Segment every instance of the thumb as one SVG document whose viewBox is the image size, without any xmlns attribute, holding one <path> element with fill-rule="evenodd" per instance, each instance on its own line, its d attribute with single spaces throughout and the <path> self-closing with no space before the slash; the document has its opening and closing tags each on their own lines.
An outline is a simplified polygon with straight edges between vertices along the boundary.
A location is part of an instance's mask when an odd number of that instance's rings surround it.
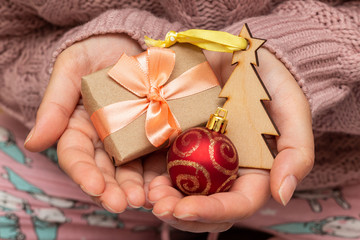
<svg viewBox="0 0 360 240">
<path fill-rule="evenodd" d="M 37 113 L 35 125 L 27 137 L 24 144 L 25 148 L 31 151 L 42 151 L 53 145 L 57 141 L 64 131 L 68 123 L 70 117 L 79 101 L 80 93 L 81 76 L 72 69 L 76 69 L 76 64 L 65 50 L 62 55 L 60 54 L 54 66 L 54 69 L 50 78 L 50 81 L 45 92 L 44 97 L 40 105 Z"/>
</svg>

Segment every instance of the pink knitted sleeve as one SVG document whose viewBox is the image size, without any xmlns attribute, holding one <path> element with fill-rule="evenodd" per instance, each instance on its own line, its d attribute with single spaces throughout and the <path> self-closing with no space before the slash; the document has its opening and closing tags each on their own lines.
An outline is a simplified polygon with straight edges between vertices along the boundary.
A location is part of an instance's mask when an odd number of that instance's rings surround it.
<svg viewBox="0 0 360 240">
<path fill-rule="evenodd" d="M 224 21 L 216 21 L 210 13 L 220 15 L 230 25 L 223 30 L 238 34 L 244 22 L 248 23 L 254 36 L 269 39 L 265 46 L 277 55 L 294 75 L 309 100 L 312 110 L 315 130 L 320 132 L 333 131 L 360 134 L 360 115 L 359 110 L 360 86 L 360 42 L 359 19 L 360 13 L 358 1 L 330 1 L 332 5 L 327 4 L 323 1 L 308 0 L 302 1 L 262 1 L 233 1 L 236 6 L 248 6 L 250 10 L 242 13 L 248 16 L 257 16 L 241 20 L 241 16 L 233 9 L 227 10 L 219 7 L 225 1 L 220 1 L 216 4 L 212 2 L 200 1 L 193 5 L 191 1 L 178 2 L 174 1 L 164 2 L 162 7 L 158 1 L 92 1 L 85 4 L 80 1 L 58 1 L 54 0 L 36 1 L 5 0 L 0 5 L 0 107 L 29 126 L 33 124 L 37 107 L 40 102 L 48 81 L 53 63 L 60 52 L 75 42 L 96 34 L 113 33 L 126 33 L 143 44 L 143 35 L 149 35 L 153 38 L 163 38 L 167 31 L 198 27 L 219 29 Z M 184 27 L 177 23 L 171 23 L 154 15 L 181 22 Z M 262 10 L 256 11 L 260 2 L 269 4 Z M 105 11 L 110 8 L 124 8 L 134 7 L 131 9 Z M 150 10 L 153 14 L 136 9 Z M 182 3 L 186 4 L 186 9 L 181 9 Z"/>
<path fill-rule="evenodd" d="M 63 13 L 70 15 L 67 19 L 63 14 L 60 20 L 56 18 L 56 13 L 46 12 L 46 5 L 36 9 L 36 5 L 29 7 L 15 4 L 8 0 L 5 5 L 0 7 L 0 108 L 22 122 L 29 127 L 33 126 L 37 110 L 50 77 L 52 66 L 58 54 L 73 43 L 97 34 L 112 33 L 126 33 L 143 45 L 143 36 L 151 33 L 152 37 L 162 38 L 168 30 L 179 30 L 180 24 L 176 23 L 172 24 L 165 20 L 156 17 L 148 12 L 135 9 L 113 10 L 106 11 L 89 21 L 76 27 L 77 21 L 91 19 L 90 13 L 77 13 L 81 16 L 69 11 Z M 83 15 L 83 20 L 76 19 Z M 45 21 L 41 18 L 51 18 Z M 53 5 L 57 1 L 50 1 Z M 63 20 L 68 19 L 68 23 Z"/>
<path fill-rule="evenodd" d="M 277 56 L 287 67 L 295 77 L 310 102 L 313 118 L 313 124 L 315 132 L 341 132 L 353 134 L 360 134 L 360 5 L 358 1 L 349 1 L 342 4 L 331 6 L 319 1 L 305 0 L 307 1 L 285 1 L 277 6 L 269 15 L 250 18 L 245 20 L 248 24 L 254 35 L 268 40 L 265 46 Z M 244 22 L 240 22 L 230 26 L 224 30 L 234 33 L 238 32 Z"/>
</svg>

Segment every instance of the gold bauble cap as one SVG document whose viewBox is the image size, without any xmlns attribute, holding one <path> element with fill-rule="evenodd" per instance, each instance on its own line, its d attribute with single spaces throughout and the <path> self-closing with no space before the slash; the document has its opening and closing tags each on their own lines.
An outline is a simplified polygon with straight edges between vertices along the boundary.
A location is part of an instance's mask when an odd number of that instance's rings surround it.
<svg viewBox="0 0 360 240">
<path fill-rule="evenodd" d="M 206 128 L 207 128 L 216 132 L 219 132 L 223 134 L 225 133 L 228 120 L 226 119 L 228 111 L 226 109 L 218 107 L 215 113 L 211 115 L 207 123 Z"/>
</svg>

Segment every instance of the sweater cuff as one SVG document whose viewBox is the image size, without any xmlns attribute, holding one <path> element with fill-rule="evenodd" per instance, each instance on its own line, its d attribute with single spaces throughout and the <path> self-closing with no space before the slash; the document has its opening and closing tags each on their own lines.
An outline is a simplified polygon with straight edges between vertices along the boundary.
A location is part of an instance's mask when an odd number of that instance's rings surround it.
<svg viewBox="0 0 360 240">
<path fill-rule="evenodd" d="M 171 23 L 164 19 L 156 17 L 148 12 L 135 9 L 123 9 L 121 10 L 110 10 L 100 15 L 96 18 L 85 24 L 72 29 L 67 32 L 59 39 L 58 43 L 54 49 L 49 67 L 49 73 L 51 73 L 54 62 L 55 63 L 56 59 L 61 52 L 73 44 L 80 41 L 95 35 L 99 35 L 113 33 L 125 33 L 138 42 L 145 50 L 146 46 L 144 40 L 144 36 L 148 36 L 155 39 L 163 38 L 167 32 L 171 30 L 178 31 L 181 26 L 179 23 Z"/>
<path fill-rule="evenodd" d="M 277 13 L 270 15 L 246 19 L 244 22 L 248 24 L 253 36 L 267 40 L 264 46 L 278 57 L 293 75 L 309 101 L 313 117 L 328 109 L 346 97 L 350 91 L 350 87 L 345 84 L 355 78 L 351 74 L 351 65 L 355 64 L 351 59 L 347 57 L 352 48 L 350 44 L 342 40 L 342 36 L 338 36 L 331 31 L 322 24 L 314 20 L 311 14 L 305 16 L 298 13 L 287 13 L 288 15 Z M 243 23 L 236 23 L 225 30 L 234 34 L 239 34 Z"/>
</svg>

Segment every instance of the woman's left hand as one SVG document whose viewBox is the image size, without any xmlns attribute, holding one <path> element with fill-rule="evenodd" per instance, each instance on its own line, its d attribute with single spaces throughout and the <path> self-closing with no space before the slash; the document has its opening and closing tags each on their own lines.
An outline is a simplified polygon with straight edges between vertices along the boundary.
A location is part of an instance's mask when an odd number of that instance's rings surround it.
<svg viewBox="0 0 360 240">
<path fill-rule="evenodd" d="M 261 66 L 257 69 L 269 93 L 272 97 L 272 101 L 266 102 L 265 107 L 280 131 L 281 135 L 274 140 L 278 152 L 271 171 L 256 169 L 239 169 L 239 176 L 229 191 L 205 196 L 194 195 L 186 197 L 173 187 L 168 175 L 165 171 L 162 175 L 154 178 L 149 187 L 148 199 L 154 204 L 153 213 L 160 219 L 181 230 L 196 232 L 215 232 L 224 231 L 240 220 L 251 216 L 267 202 L 270 195 L 281 204 L 286 205 L 290 199 L 297 185 L 311 170 L 314 162 L 314 144 L 312 130 L 312 120 L 308 102 L 297 82 L 287 69 L 275 56 L 265 49 L 259 49 L 258 53 Z M 230 63 L 230 56 L 225 54 L 209 53 L 207 57 L 220 79 L 227 79 L 232 70 Z M 165 157 L 157 162 L 165 164 Z M 223 63 L 229 64 L 222 67 Z"/>
</svg>

